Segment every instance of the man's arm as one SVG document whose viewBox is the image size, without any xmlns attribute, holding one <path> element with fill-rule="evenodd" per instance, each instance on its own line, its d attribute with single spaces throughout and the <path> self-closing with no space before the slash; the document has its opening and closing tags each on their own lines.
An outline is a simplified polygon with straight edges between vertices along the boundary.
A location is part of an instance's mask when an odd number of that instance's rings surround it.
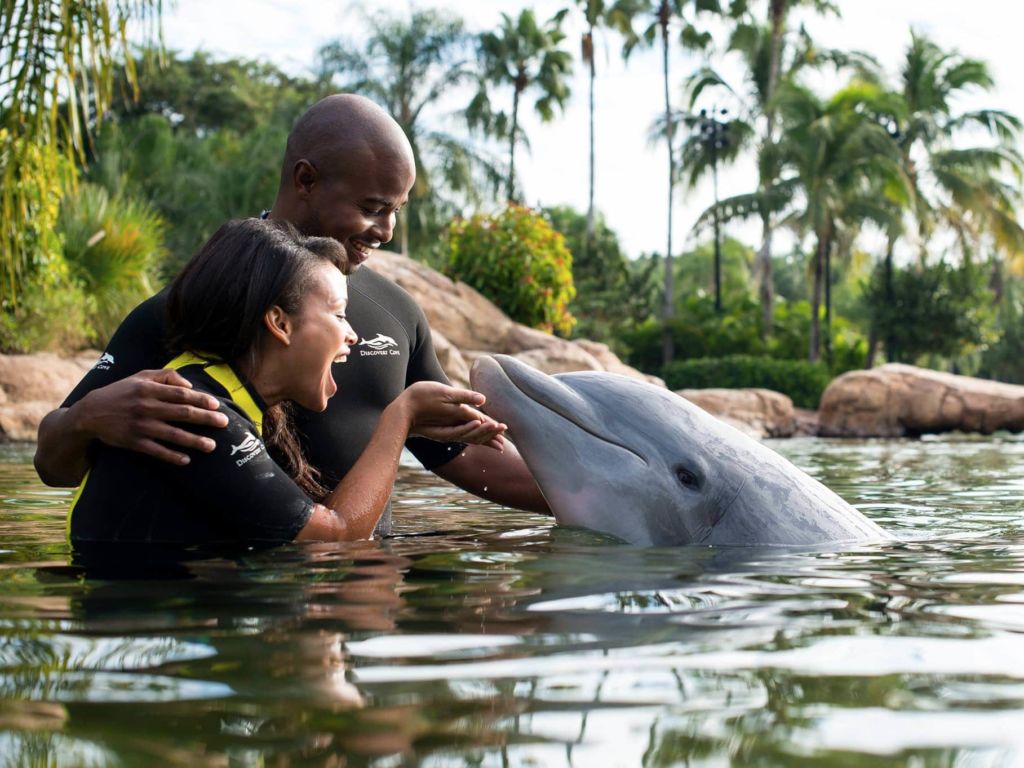
<svg viewBox="0 0 1024 768">
<path fill-rule="evenodd" d="M 480 445 L 470 445 L 457 457 L 433 469 L 435 474 L 473 494 L 502 505 L 551 515 L 550 508 L 521 456 L 512 444 L 506 441 L 503 453 Z"/>
<path fill-rule="evenodd" d="M 100 361 L 87 373 L 58 409 L 48 414 L 40 425 L 35 460 L 36 470 L 45 484 L 57 486 L 75 486 L 81 481 L 89 465 L 88 447 L 97 439 L 115 446 L 143 452 L 165 461 L 180 464 L 187 459 L 183 453 L 163 447 L 158 441 L 207 452 L 213 449 L 207 440 L 169 425 L 167 421 L 181 421 L 202 426 L 222 427 L 226 424 L 223 415 L 216 412 L 217 399 L 191 391 L 189 383 L 174 372 L 159 370 L 169 358 L 163 344 L 165 301 L 162 293 L 143 302 L 128 315 L 113 335 Z"/>
<path fill-rule="evenodd" d="M 74 486 L 80 483 L 89 467 L 89 447 L 95 439 L 110 445 L 146 454 L 169 463 L 183 465 L 189 462 L 188 455 L 160 443 L 208 453 L 215 448 L 214 440 L 171 425 L 172 421 L 211 427 L 225 427 L 227 418 L 217 411 L 218 403 L 212 396 L 192 390 L 190 383 L 173 370 L 150 370 L 140 372 L 121 380 L 88 392 L 68 407 L 61 407 L 49 413 L 40 424 L 34 461 L 36 470 L 43 482 L 51 486 Z"/>
</svg>

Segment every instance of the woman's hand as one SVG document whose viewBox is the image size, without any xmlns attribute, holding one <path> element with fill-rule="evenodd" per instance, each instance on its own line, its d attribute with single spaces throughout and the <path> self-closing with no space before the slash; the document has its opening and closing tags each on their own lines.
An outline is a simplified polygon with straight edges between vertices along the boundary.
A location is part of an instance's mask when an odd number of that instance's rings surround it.
<svg viewBox="0 0 1024 768">
<path fill-rule="evenodd" d="M 483 395 L 475 391 L 458 388 L 436 382 L 421 381 L 413 384 L 403 392 L 395 402 L 407 410 L 411 434 L 445 442 L 461 442 L 488 446 L 500 451 L 504 449 L 506 425 L 495 421 L 477 409 L 486 401 Z"/>
</svg>

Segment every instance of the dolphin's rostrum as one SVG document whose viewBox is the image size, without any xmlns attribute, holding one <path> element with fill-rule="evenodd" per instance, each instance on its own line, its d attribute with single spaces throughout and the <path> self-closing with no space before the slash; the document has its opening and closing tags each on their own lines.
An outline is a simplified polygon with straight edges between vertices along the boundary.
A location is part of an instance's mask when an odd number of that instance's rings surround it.
<svg viewBox="0 0 1024 768">
<path fill-rule="evenodd" d="M 582 372 L 549 376 L 507 355 L 478 358 L 471 373 L 471 386 L 487 396 L 486 412 L 509 425 L 509 434 L 528 465 L 559 522 L 607 532 L 636 545 L 809 545 L 889 539 L 887 534 L 841 498 L 775 452 L 674 393 L 638 380 L 604 372 Z"/>
</svg>

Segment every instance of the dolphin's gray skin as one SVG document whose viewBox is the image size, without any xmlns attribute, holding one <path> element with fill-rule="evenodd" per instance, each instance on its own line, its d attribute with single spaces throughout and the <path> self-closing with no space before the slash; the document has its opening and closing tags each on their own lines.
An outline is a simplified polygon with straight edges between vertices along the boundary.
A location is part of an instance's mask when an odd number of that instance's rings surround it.
<svg viewBox="0 0 1024 768">
<path fill-rule="evenodd" d="M 487 414 L 509 425 L 509 433 L 537 481 L 559 523 L 604 531 L 636 545 L 810 545 L 890 539 L 881 529 L 831 491 L 767 447 L 717 419 L 676 394 L 641 381 L 608 373 L 586 372 L 548 376 L 509 356 L 478 358 L 471 372 L 471 386 L 486 396 Z"/>
</svg>

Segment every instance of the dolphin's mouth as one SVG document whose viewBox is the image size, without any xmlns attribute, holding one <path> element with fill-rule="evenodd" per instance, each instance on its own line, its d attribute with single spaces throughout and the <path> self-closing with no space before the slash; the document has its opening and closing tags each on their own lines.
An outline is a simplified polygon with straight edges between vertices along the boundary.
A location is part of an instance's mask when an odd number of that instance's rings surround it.
<svg viewBox="0 0 1024 768">
<path fill-rule="evenodd" d="M 595 427 L 583 423 L 580 418 L 574 415 L 566 402 L 560 402 L 546 392 L 544 388 L 550 388 L 552 379 L 545 374 L 537 372 L 538 381 L 531 381 L 533 369 L 520 362 L 513 371 L 515 378 L 499 358 L 503 356 L 496 356 L 492 358 L 481 358 L 475 366 L 484 365 L 496 369 L 495 373 L 500 372 L 502 380 L 528 400 L 546 409 L 595 439 L 625 451 L 647 466 L 649 463 L 645 457 L 631 448 L 598 431 Z M 509 423 L 510 430 L 515 437 L 514 419 L 507 415 L 502 419 Z M 569 389 L 559 383 L 554 385 L 565 391 L 568 397 L 579 397 Z M 473 381 L 472 386 L 481 391 L 490 398 L 490 394 L 477 381 Z M 474 366 L 473 374 L 478 370 Z"/>
</svg>

